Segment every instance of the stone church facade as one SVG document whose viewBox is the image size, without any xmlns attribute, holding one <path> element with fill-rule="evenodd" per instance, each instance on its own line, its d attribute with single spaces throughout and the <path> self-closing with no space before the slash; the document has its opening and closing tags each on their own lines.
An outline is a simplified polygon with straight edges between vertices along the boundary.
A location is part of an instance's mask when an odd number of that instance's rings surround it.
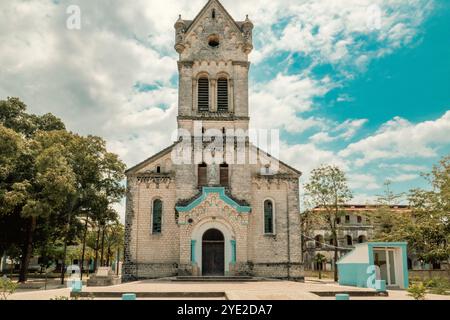
<svg viewBox="0 0 450 320">
<path fill-rule="evenodd" d="M 125 244 L 125 259 L 123 269 L 123 281 L 174 276 L 251 276 L 300 279 L 304 275 L 301 260 L 299 192 L 299 171 L 275 159 L 255 146 L 246 138 L 240 144 L 234 136 L 231 144 L 220 143 L 219 148 L 213 148 L 214 161 L 208 161 L 206 153 L 212 151 L 203 139 L 210 132 L 228 133 L 237 130 L 248 131 L 249 125 L 248 78 L 250 63 L 247 57 L 253 48 L 252 39 L 253 24 L 247 17 L 245 21 L 235 21 L 218 0 L 210 0 L 193 21 L 180 18 L 175 22 L 176 40 L 175 48 L 179 55 L 179 88 L 178 129 L 186 134 L 169 147 L 135 166 L 127 171 L 127 190 Z M 201 153 L 188 152 L 188 161 L 175 161 L 173 156 L 182 151 L 191 151 L 191 141 L 194 146 L 200 145 Z M 258 156 L 255 162 L 248 161 L 252 152 Z M 244 154 L 244 162 L 237 159 L 239 152 Z"/>
</svg>

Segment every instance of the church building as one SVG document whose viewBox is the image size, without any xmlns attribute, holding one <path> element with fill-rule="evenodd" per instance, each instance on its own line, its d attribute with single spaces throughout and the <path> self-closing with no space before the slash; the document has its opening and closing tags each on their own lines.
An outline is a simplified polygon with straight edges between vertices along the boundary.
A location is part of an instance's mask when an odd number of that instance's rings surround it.
<svg viewBox="0 0 450 320">
<path fill-rule="evenodd" d="M 123 267 L 123 281 L 179 276 L 247 276 L 298 279 L 302 279 L 299 194 L 299 180 L 301 172 L 276 159 L 252 143 L 248 137 L 240 139 L 232 134 L 231 144 L 228 132 L 249 132 L 249 96 L 248 79 L 250 64 L 248 57 L 253 48 L 252 37 L 253 25 L 248 17 L 243 21 L 235 21 L 218 0 L 210 0 L 193 20 L 178 19 L 175 24 L 175 49 L 179 55 L 178 68 L 179 72 L 178 135 L 173 144 L 127 171 L 127 192 L 125 232 L 125 259 Z M 226 139 L 210 138 L 211 131 L 214 137 L 218 134 L 226 135 Z M 176 157 L 184 152 L 183 162 Z M 257 161 L 251 161 L 253 153 Z"/>
</svg>

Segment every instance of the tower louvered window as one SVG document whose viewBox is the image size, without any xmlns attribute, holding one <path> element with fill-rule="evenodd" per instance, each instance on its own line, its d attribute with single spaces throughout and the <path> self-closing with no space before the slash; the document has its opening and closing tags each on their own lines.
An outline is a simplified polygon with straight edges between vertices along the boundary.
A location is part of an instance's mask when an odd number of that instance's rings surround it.
<svg viewBox="0 0 450 320">
<path fill-rule="evenodd" d="M 198 81 L 198 111 L 201 112 L 208 112 L 209 110 L 209 80 L 206 78 L 200 78 Z"/>
<path fill-rule="evenodd" d="M 228 80 L 223 78 L 218 80 L 217 99 L 217 103 L 218 111 L 221 112 L 228 112 Z"/>
</svg>

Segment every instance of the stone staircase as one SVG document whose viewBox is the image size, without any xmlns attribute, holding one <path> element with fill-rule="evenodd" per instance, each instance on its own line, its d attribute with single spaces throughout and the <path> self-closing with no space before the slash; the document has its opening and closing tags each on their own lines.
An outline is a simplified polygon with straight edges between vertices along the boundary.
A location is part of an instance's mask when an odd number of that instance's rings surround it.
<svg viewBox="0 0 450 320">
<path fill-rule="evenodd" d="M 178 282 L 252 282 L 261 281 L 264 280 L 260 278 L 256 278 L 248 276 L 204 276 L 206 277 L 198 276 L 179 276 L 177 277 L 171 278 L 171 281 Z"/>
</svg>

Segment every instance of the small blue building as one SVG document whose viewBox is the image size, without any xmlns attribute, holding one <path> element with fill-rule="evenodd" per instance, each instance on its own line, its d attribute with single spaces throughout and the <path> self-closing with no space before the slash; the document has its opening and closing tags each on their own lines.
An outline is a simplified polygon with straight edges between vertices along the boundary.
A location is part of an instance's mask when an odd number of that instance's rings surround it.
<svg viewBox="0 0 450 320">
<path fill-rule="evenodd" d="M 368 287 L 368 283 L 369 277 L 373 276 L 374 272 L 376 273 L 376 280 L 384 280 L 388 288 L 397 288 L 404 289 L 408 288 L 407 242 L 369 242 L 356 245 L 354 249 L 339 260 L 337 264 L 340 285 L 363 287 Z"/>
</svg>

